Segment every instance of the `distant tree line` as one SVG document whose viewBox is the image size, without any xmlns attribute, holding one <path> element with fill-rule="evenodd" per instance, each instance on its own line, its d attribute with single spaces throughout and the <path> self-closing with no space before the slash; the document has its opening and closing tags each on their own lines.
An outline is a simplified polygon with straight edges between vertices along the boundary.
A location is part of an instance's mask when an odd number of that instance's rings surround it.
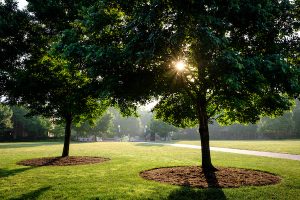
<svg viewBox="0 0 300 200">
<path fill-rule="evenodd" d="M 296 100 L 296 104 L 294 108 L 291 112 L 287 112 L 280 116 L 275 118 L 265 117 L 261 119 L 255 124 L 249 124 L 245 125 L 239 124 L 235 124 L 228 126 L 222 126 L 215 122 L 214 122 L 208 126 L 211 132 L 211 138 L 214 139 L 277 139 L 296 138 L 300 138 L 300 102 Z M 189 139 L 193 140 L 199 139 L 199 135 L 196 128 L 189 128 L 180 130 L 172 137 L 175 139 Z"/>
<path fill-rule="evenodd" d="M 29 139 L 44 139 L 48 137 L 48 133 L 52 128 L 52 124 L 50 119 L 45 118 L 38 116 L 27 117 L 29 111 L 23 107 L 13 106 L 9 106 L 0 104 L 0 140 L 21 140 L 26 138 Z"/>
<path fill-rule="evenodd" d="M 199 140 L 198 127 L 190 128 L 178 128 L 160 120 L 155 118 L 152 112 L 140 109 L 137 117 L 123 117 L 117 109 L 109 108 L 105 114 L 96 118 L 92 121 L 88 120 L 72 125 L 72 130 L 74 134 L 72 138 L 76 140 L 80 137 L 97 137 L 108 138 L 128 136 L 129 137 L 134 137 L 138 136 L 141 140 L 152 138 L 158 135 L 162 141 L 168 138 L 176 140 Z M 235 124 L 228 126 L 223 126 L 214 121 L 213 123 L 209 125 L 212 139 L 275 139 L 300 138 L 300 102 L 296 100 L 296 104 L 293 110 L 273 119 L 268 117 L 263 118 L 256 124 L 240 125 L 242 124 Z M 37 140 L 51 138 L 63 139 L 64 133 L 64 126 L 60 121 L 39 116 L 26 116 L 30 113 L 27 108 L 16 106 L 11 106 L 0 104 L 0 140 Z"/>
<path fill-rule="evenodd" d="M 59 119 L 53 119 L 40 116 L 31 116 L 29 109 L 19 106 L 11 106 L 0 104 L 0 141 L 19 140 L 37 140 L 49 138 L 53 138 L 62 139 L 65 133 L 65 128 Z M 91 120 L 86 120 L 79 123 L 74 123 L 71 128 L 74 133 L 72 138 L 75 140 L 79 137 L 89 137 L 93 136 L 98 137 L 109 138 L 127 136 L 131 137 L 136 136 L 143 138 L 146 131 L 150 126 L 150 122 L 153 117 L 153 113 L 139 109 L 139 117 L 123 117 L 117 109 L 110 108 L 102 115 L 100 115 Z"/>
</svg>

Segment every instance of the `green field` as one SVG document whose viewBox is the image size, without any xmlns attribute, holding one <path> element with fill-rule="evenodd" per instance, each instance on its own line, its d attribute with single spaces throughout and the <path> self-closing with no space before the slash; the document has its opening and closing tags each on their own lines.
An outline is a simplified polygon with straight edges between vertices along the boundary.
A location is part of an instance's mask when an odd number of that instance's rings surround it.
<svg viewBox="0 0 300 200">
<path fill-rule="evenodd" d="M 173 166 L 196 165 L 200 165 L 200 150 L 180 148 L 156 145 L 146 145 L 138 143 L 93 143 L 71 144 L 71 155 L 92 156 L 101 156 L 111 158 L 111 161 L 105 163 L 77 166 L 53 167 L 29 167 L 19 166 L 14 163 L 24 159 L 53 156 L 61 155 L 62 143 L 0 143 L 0 199 L 181 199 L 218 199 L 222 200 L 229 199 L 289 199 L 293 200 L 300 199 L 300 162 L 296 161 L 258 157 L 244 155 L 212 152 L 212 158 L 215 165 L 255 169 L 266 171 L 280 175 L 283 179 L 280 184 L 271 186 L 255 187 L 244 187 L 236 189 L 194 189 L 158 183 L 153 181 L 144 180 L 139 176 L 139 172 L 148 169 L 166 166 Z"/>
<path fill-rule="evenodd" d="M 300 154 L 300 140 L 252 140 L 254 141 L 246 140 L 212 140 L 210 143 L 211 146 L 218 147 L 234 148 L 239 149 L 254 150 L 261 151 L 265 151 L 283 153 L 296 154 Z M 200 145 L 200 141 L 176 141 L 173 143 L 184 144 Z"/>
</svg>

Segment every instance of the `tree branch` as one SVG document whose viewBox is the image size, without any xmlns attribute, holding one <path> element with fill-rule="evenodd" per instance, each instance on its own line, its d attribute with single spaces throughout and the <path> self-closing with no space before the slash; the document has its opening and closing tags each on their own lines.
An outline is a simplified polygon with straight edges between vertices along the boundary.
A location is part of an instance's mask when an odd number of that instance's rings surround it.
<svg viewBox="0 0 300 200">
<path fill-rule="evenodd" d="M 211 114 L 208 115 L 208 118 L 210 118 L 215 115 L 216 111 L 219 109 L 219 105 L 218 104 L 214 110 L 213 110 Z"/>
</svg>

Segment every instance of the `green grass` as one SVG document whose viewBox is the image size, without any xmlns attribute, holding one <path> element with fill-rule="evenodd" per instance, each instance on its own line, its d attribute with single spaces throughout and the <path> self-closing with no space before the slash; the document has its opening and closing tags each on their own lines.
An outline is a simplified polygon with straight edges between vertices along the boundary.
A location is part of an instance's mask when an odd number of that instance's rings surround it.
<svg viewBox="0 0 300 200">
<path fill-rule="evenodd" d="M 288 199 L 295 200 L 300 199 L 300 162 L 288 160 L 258 157 L 243 155 L 216 152 L 212 152 L 212 157 L 213 161 L 216 166 L 225 166 L 247 168 L 266 171 L 280 175 L 283 179 L 280 184 L 271 186 L 255 187 L 244 187 L 236 189 L 195 189 L 169 185 L 142 179 L 138 173 L 144 170 L 158 167 L 171 166 L 200 165 L 200 150 L 171 147 L 170 146 L 148 145 L 133 143 L 95 143 L 71 144 L 71 155 L 92 156 L 100 156 L 112 158 L 108 162 L 97 164 L 77 166 L 53 167 L 29 167 L 19 166 L 14 163 L 24 159 L 53 156 L 57 156 L 61 154 L 62 144 L 58 143 L 0 143 L 0 199 L 176 199 L 217 199 L 221 200 L 230 199 L 253 199 L 257 200 L 264 199 Z"/>
<path fill-rule="evenodd" d="M 248 140 L 213 140 L 209 142 L 211 146 L 216 147 L 234 148 L 239 149 L 254 150 L 261 151 L 276 152 L 280 153 L 299 154 L 300 156 L 300 140 L 258 140 L 254 141 Z M 200 145 L 200 141 L 176 141 L 173 143 L 184 144 Z"/>
</svg>

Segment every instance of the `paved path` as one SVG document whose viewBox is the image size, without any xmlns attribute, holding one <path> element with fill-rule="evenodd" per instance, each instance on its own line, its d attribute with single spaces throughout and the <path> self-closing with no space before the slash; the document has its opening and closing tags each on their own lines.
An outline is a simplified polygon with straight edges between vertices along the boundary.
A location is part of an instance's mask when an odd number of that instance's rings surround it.
<svg viewBox="0 0 300 200">
<path fill-rule="evenodd" d="M 265 152 L 260 151 L 246 150 L 237 149 L 227 148 L 215 147 L 211 147 L 209 148 L 213 151 L 217 151 L 224 152 L 241 154 L 250 155 L 267 157 L 278 158 L 294 160 L 296 160 L 300 161 L 300 155 L 296 155 L 283 153 Z M 161 145 L 179 147 L 184 148 L 201 149 L 201 146 L 196 145 L 182 144 L 178 144 L 160 143 L 144 142 L 147 146 L 147 144 L 156 145 Z"/>
</svg>

